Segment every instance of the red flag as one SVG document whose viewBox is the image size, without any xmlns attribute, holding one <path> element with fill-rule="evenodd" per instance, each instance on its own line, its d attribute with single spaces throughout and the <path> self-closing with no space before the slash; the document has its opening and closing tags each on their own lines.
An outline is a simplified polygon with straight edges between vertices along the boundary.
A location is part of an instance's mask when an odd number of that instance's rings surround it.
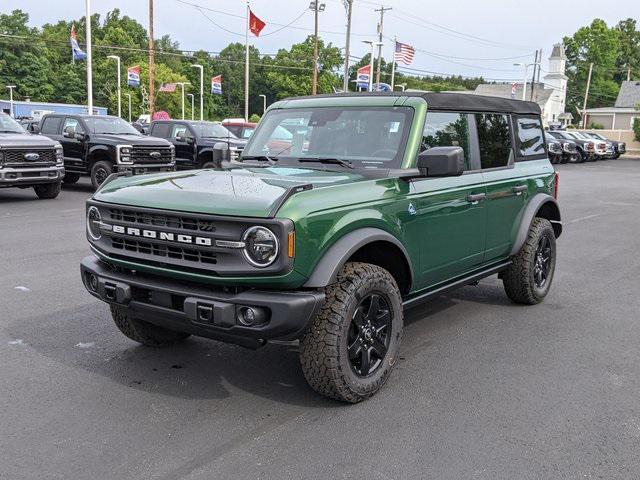
<svg viewBox="0 0 640 480">
<path fill-rule="evenodd" d="M 260 32 L 264 28 L 266 24 L 260 19 L 250 10 L 249 13 L 250 13 L 249 20 L 249 28 L 250 30 L 255 36 L 259 36 Z"/>
</svg>

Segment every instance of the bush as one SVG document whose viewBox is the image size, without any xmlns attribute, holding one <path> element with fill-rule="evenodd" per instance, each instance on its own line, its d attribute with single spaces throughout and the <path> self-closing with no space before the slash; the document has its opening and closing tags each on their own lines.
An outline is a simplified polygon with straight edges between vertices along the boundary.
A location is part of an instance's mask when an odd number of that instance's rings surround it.
<svg viewBox="0 0 640 480">
<path fill-rule="evenodd" d="M 261 117 L 255 113 L 251 115 L 248 122 L 257 123 L 260 121 Z"/>
<path fill-rule="evenodd" d="M 595 130 L 600 129 L 600 130 L 604 129 L 604 125 L 598 123 L 592 122 L 590 122 L 588 126 L 588 129 Z"/>
</svg>

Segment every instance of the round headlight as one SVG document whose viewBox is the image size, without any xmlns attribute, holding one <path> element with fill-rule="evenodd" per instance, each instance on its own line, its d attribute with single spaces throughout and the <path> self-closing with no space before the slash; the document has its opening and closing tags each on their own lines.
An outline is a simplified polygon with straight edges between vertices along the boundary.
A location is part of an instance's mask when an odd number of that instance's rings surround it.
<svg viewBox="0 0 640 480">
<path fill-rule="evenodd" d="M 253 226 L 246 230 L 243 235 L 242 239 L 245 244 L 243 251 L 246 260 L 255 267 L 266 267 L 272 264 L 278 256 L 279 246 L 277 238 L 273 232 L 265 227 L 257 226 Z"/>
<path fill-rule="evenodd" d="M 101 232 L 100 228 L 101 220 L 101 216 L 98 208 L 92 205 L 87 212 L 87 230 L 88 234 L 92 239 L 98 241 L 101 237 Z"/>
</svg>

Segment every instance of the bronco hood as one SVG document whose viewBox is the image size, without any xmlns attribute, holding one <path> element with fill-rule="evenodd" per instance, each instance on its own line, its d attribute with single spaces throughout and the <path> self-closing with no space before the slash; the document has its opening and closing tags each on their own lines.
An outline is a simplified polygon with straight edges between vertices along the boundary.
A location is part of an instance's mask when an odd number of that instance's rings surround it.
<svg viewBox="0 0 640 480">
<path fill-rule="evenodd" d="M 199 170 L 117 178 L 106 184 L 93 195 L 96 200 L 115 204 L 198 213 L 248 217 L 272 217 L 292 192 L 297 188 L 322 188 L 339 184 L 365 180 L 363 176 L 353 172 L 323 171 L 301 168 L 269 167 L 251 167 L 225 170 Z"/>
</svg>

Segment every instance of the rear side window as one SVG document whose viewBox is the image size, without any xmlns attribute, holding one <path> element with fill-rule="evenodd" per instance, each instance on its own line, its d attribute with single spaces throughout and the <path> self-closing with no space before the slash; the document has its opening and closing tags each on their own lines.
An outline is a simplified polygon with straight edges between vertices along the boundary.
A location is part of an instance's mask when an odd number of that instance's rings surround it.
<svg viewBox="0 0 640 480">
<path fill-rule="evenodd" d="M 477 129 L 481 164 L 481 168 L 485 169 L 508 166 L 512 154 L 510 129 L 508 116 L 503 114 L 483 113 L 475 113 Z"/>
<path fill-rule="evenodd" d="M 462 148 L 464 152 L 465 164 L 465 170 L 470 170 L 470 142 L 469 119 L 467 114 L 452 112 L 446 112 L 428 111 L 425 122 L 421 150 L 424 151 L 434 147 L 445 146 L 458 146 Z"/>
<path fill-rule="evenodd" d="M 58 134 L 60 130 L 60 126 L 62 121 L 62 117 L 44 117 L 42 125 L 41 133 L 46 134 Z"/>
<path fill-rule="evenodd" d="M 164 138 L 169 138 L 170 124 L 164 123 L 159 123 L 161 124 L 157 124 L 153 125 L 152 130 L 150 133 L 151 136 L 159 137 Z"/>
<path fill-rule="evenodd" d="M 515 116 L 516 141 L 517 151 L 519 157 L 529 157 L 543 155 L 545 154 L 545 147 L 543 131 L 540 119 L 535 117 L 529 117 Z"/>
</svg>

